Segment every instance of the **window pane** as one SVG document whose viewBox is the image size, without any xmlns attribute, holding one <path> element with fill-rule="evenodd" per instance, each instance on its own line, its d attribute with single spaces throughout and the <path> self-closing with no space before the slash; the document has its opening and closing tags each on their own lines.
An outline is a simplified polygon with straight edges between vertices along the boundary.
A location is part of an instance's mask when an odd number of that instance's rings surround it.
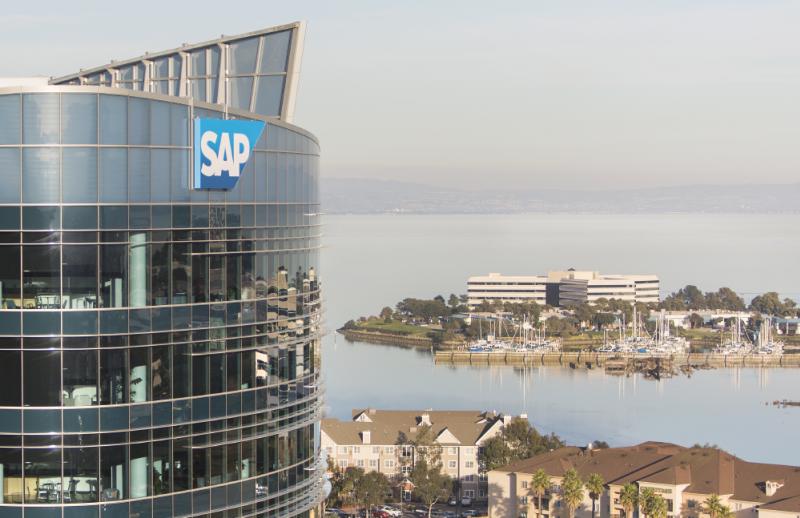
<svg viewBox="0 0 800 518">
<path fill-rule="evenodd" d="M 92 94 L 63 94 L 61 99 L 62 119 L 62 144 L 97 144 L 97 96 Z"/>
<path fill-rule="evenodd" d="M 23 246 L 23 287 L 24 307 L 40 309 L 57 309 L 61 307 L 60 300 L 60 260 L 59 247 L 55 245 L 47 245 L 43 246 Z"/>
<path fill-rule="evenodd" d="M 3 381 L 3 389 L 0 393 L 0 406 L 21 406 L 21 377 L 20 352 L 16 351 L 0 350 L 0 377 Z"/>
<path fill-rule="evenodd" d="M 229 45 L 230 68 L 231 74 L 237 75 L 240 74 L 253 74 L 255 69 L 259 38 L 251 38 L 233 43 Z"/>
<path fill-rule="evenodd" d="M 122 445 L 110 446 L 100 448 L 100 497 L 101 501 L 112 501 L 126 498 L 127 490 L 126 447 Z"/>
<path fill-rule="evenodd" d="M 71 503 L 90 502 L 97 502 L 99 448 L 95 447 L 85 447 L 81 448 L 64 448 L 64 476 L 62 486 L 65 500 Z"/>
<path fill-rule="evenodd" d="M 291 37 L 291 31 L 282 31 L 265 36 L 264 47 L 262 53 L 259 74 L 286 72 L 289 50 L 289 45 Z"/>
<path fill-rule="evenodd" d="M 128 156 L 127 149 L 123 148 L 104 148 L 100 150 L 100 161 L 99 165 L 100 177 L 100 202 L 126 202 L 128 193 L 127 156 Z"/>
<path fill-rule="evenodd" d="M 100 307 L 123 307 L 127 298 L 126 294 L 127 250 L 127 245 L 101 245 L 100 250 Z"/>
<path fill-rule="evenodd" d="M 27 144 L 59 144 L 59 94 L 24 94 L 23 101 L 24 124 L 23 129 L 23 142 Z"/>
<path fill-rule="evenodd" d="M 68 203 L 95 203 L 97 199 L 97 148 L 64 148 L 62 160 L 63 184 L 63 202 Z"/>
<path fill-rule="evenodd" d="M 61 493 L 60 489 L 62 460 L 60 448 L 51 448 L 47 449 L 25 449 L 25 487 L 35 488 L 34 490 L 25 492 L 25 502 L 30 503 L 57 503 L 61 501 Z"/>
<path fill-rule="evenodd" d="M 253 77 L 243 77 L 241 78 L 231 78 L 229 83 L 230 87 L 229 102 L 230 106 L 246 110 L 249 110 L 253 84 Z"/>
<path fill-rule="evenodd" d="M 126 351 L 117 349 L 106 349 L 100 351 L 100 381 L 101 405 L 124 403 L 126 393 L 125 386 L 126 374 L 125 376 Z"/>
<path fill-rule="evenodd" d="M 3 484 L 2 488 L 3 503 L 12 504 L 22 503 L 23 498 L 22 467 L 21 450 L 18 448 L 0 448 L 0 471 L 3 473 L 4 479 L 9 482 Z"/>
<path fill-rule="evenodd" d="M 146 202 L 150 201 L 150 150 L 146 149 L 131 149 L 129 153 L 129 173 L 130 201 L 137 202 Z"/>
<path fill-rule="evenodd" d="M 62 257 L 63 267 L 63 303 L 64 307 L 75 309 L 86 308 L 93 308 L 97 306 L 97 247 L 93 245 L 63 245 Z"/>
<path fill-rule="evenodd" d="M 78 407 L 98 405 L 97 385 L 97 350 L 64 350 L 63 355 L 63 380 L 64 406 L 74 406 Z"/>
<path fill-rule="evenodd" d="M 23 203 L 58 203 L 60 190 L 59 173 L 59 148 L 24 148 L 23 153 Z"/>
<path fill-rule="evenodd" d="M 20 144 L 20 95 L 2 95 L 0 98 L 0 119 L 3 123 L 0 127 L 0 144 Z"/>
<path fill-rule="evenodd" d="M 123 145 L 127 144 L 127 98 L 123 96 L 100 95 L 100 144 L 110 144 Z"/>
<path fill-rule="evenodd" d="M 154 101 L 150 101 L 150 137 L 152 145 L 169 145 L 170 129 L 170 106 L 167 102 Z"/>
<path fill-rule="evenodd" d="M 258 93 L 256 97 L 256 113 L 269 116 L 281 114 L 281 99 L 283 99 L 283 88 L 284 76 L 266 76 L 258 78 Z"/>
<path fill-rule="evenodd" d="M 24 382 L 23 397 L 25 406 L 56 406 L 60 405 L 61 380 L 60 351 L 36 351 L 24 351 Z"/>
<path fill-rule="evenodd" d="M 194 51 L 190 54 L 191 66 L 191 76 L 193 77 L 206 75 L 206 53 L 205 49 L 202 49 Z"/>
<path fill-rule="evenodd" d="M 128 98 L 129 103 L 128 110 L 128 143 L 131 145 L 149 145 L 149 132 L 150 128 L 149 117 L 150 113 L 149 108 L 149 103 L 146 99 Z"/>
<path fill-rule="evenodd" d="M 20 152 L 18 148 L 0 148 L 0 185 L 2 185 L 2 189 L 0 189 L 0 203 L 18 203 L 20 200 Z M 0 124 L 0 132 L 4 125 Z M 2 120 L 2 113 L 0 113 L 0 120 Z"/>
<path fill-rule="evenodd" d="M 20 295 L 20 246 L 0 246 L 0 274 L 0 309 L 14 309 L 23 307 Z"/>
<path fill-rule="evenodd" d="M 150 181 L 151 193 L 150 200 L 156 202 L 164 202 L 169 201 L 170 191 L 169 187 L 170 179 L 170 151 L 167 149 L 151 149 L 150 166 Z"/>
<path fill-rule="evenodd" d="M 135 348 L 129 350 L 130 370 L 130 401 L 134 403 L 149 401 L 149 369 L 150 365 L 149 360 L 149 348 Z"/>
<path fill-rule="evenodd" d="M 170 107 L 170 126 L 171 130 L 170 139 L 170 145 L 177 146 L 188 146 L 188 107 L 178 104 L 172 104 Z"/>
</svg>

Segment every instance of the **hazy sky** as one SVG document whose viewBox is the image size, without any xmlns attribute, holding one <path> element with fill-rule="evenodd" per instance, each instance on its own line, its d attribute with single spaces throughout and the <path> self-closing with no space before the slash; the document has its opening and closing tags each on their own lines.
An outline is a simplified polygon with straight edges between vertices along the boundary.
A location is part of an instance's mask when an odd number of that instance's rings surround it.
<svg viewBox="0 0 800 518">
<path fill-rule="evenodd" d="M 0 76 L 57 75 L 157 50 L 302 19 L 309 24 L 295 121 L 321 138 L 324 176 L 365 177 L 475 187 L 608 187 L 704 183 L 797 182 L 800 175 L 800 0 L 705 1 L 701 0 L 658 0 L 382 1 L 208 1 L 66 2 L 60 1 L 8 2 L 0 16 Z"/>
</svg>

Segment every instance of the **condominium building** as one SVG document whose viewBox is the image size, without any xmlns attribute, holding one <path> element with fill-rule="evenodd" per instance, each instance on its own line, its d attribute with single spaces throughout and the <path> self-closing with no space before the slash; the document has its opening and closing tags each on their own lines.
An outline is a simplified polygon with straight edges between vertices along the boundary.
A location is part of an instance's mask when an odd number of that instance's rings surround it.
<svg viewBox="0 0 800 518">
<path fill-rule="evenodd" d="M 685 447 L 667 443 L 647 442 L 631 447 L 600 449 L 566 447 L 514 463 L 489 473 L 489 518 L 502 518 L 567 516 L 567 510 L 561 499 L 561 484 L 568 469 L 575 469 L 584 481 L 595 472 L 605 480 L 605 489 L 596 501 L 597 517 L 606 518 L 627 516 L 619 496 L 625 484 L 634 484 L 640 491 L 648 487 L 665 499 L 669 517 L 706 518 L 704 502 L 712 495 L 719 495 L 723 505 L 728 506 L 735 516 L 766 518 L 794 518 L 800 514 L 800 467 L 747 462 L 717 448 Z M 538 508 L 538 498 L 532 487 L 532 476 L 541 468 L 550 478 L 551 484 L 542 497 L 542 507 Z M 588 491 L 584 491 L 584 498 L 575 512 L 575 518 L 592 517 L 592 503 Z"/>
<path fill-rule="evenodd" d="M 15 79 L 0 82 L 0 446 L 0 517 L 308 516 L 322 499 L 324 482 L 318 464 L 320 314 L 318 165 L 319 145 L 312 133 L 291 124 L 305 25 L 294 23 L 113 62 L 56 79 Z"/>
<path fill-rule="evenodd" d="M 400 411 L 367 409 L 352 411 L 352 420 L 322 419 L 321 443 L 323 450 L 339 469 L 358 467 L 370 471 L 378 471 L 392 478 L 402 479 L 411 472 L 417 455 L 416 449 L 412 444 L 422 429 L 429 427 L 430 437 L 434 444 L 440 446 L 442 471 L 459 482 L 460 496 L 486 500 L 487 488 L 485 479 L 479 468 L 478 456 L 482 443 L 502 431 L 504 425 L 510 421 L 510 417 L 487 412 L 471 411 Z"/>
<path fill-rule="evenodd" d="M 484 302 L 509 302 L 514 303 L 533 302 L 555 306 L 563 306 L 582 303 L 596 303 L 598 299 L 616 299 L 630 302 L 659 303 L 659 278 L 654 275 L 632 275 L 602 274 L 592 271 L 578 271 L 572 269 L 564 271 L 551 271 L 545 276 L 507 276 L 496 273 L 491 273 L 485 276 L 474 276 L 469 278 L 467 284 L 468 304 L 473 308 Z"/>
</svg>

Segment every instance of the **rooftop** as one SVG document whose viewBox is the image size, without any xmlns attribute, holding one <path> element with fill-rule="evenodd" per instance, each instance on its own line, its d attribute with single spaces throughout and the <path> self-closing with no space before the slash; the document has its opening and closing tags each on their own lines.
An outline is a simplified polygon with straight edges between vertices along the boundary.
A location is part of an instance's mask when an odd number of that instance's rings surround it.
<svg viewBox="0 0 800 518">
<path fill-rule="evenodd" d="M 584 478 L 593 473 L 601 474 L 607 484 L 622 485 L 633 482 L 670 485 L 687 485 L 685 491 L 690 493 L 728 495 L 733 500 L 756 502 L 764 509 L 800 512 L 800 467 L 748 462 L 717 448 L 694 447 L 690 448 L 668 443 L 646 442 L 635 446 L 595 450 L 573 447 L 566 447 L 531 458 L 513 463 L 497 470 L 503 472 L 532 473 L 541 468 L 553 477 L 561 477 L 568 469 L 573 468 Z M 778 489 L 771 495 L 767 494 L 767 481 L 780 482 Z"/>
</svg>

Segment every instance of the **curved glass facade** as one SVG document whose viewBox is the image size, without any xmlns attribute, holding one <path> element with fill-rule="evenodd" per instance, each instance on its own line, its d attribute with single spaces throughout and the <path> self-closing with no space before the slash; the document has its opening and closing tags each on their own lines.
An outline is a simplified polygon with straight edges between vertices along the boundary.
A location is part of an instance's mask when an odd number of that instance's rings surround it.
<svg viewBox="0 0 800 518">
<path fill-rule="evenodd" d="M 0 518 L 212 516 L 216 517 L 289 516 L 305 514 L 321 500 L 321 478 L 317 468 L 321 391 L 319 383 L 320 284 L 317 273 L 319 241 L 318 144 L 311 134 L 281 121 L 188 99 L 95 86 L 0 89 L 0 401 Z M 193 191 L 191 183 L 191 121 L 196 117 L 267 120 L 267 126 L 235 188 L 229 191 Z"/>
</svg>

